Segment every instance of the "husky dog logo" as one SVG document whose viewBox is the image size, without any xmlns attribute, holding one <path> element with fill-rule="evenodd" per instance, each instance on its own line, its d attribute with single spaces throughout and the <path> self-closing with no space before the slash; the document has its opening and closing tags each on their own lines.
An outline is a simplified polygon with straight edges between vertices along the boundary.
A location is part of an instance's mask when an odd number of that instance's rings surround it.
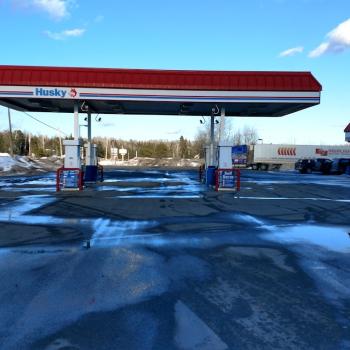
<svg viewBox="0 0 350 350">
<path fill-rule="evenodd" d="M 75 97 L 77 96 L 77 92 L 75 88 L 71 88 L 70 93 L 70 97 L 74 98 Z"/>
</svg>

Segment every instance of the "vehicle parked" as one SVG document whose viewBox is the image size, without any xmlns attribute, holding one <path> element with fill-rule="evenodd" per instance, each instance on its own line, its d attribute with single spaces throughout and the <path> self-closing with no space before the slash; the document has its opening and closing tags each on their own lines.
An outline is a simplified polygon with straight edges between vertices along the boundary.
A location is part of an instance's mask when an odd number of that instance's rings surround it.
<svg viewBox="0 0 350 350">
<path fill-rule="evenodd" d="M 334 174 L 344 174 L 346 171 L 347 167 L 350 167 L 350 158 L 337 158 L 333 160 L 332 165 L 330 168 L 330 169 L 329 173 Z"/>
<path fill-rule="evenodd" d="M 319 167 L 318 169 L 316 165 L 316 171 L 320 171 L 321 173 L 325 175 L 329 174 L 332 166 L 333 160 L 331 159 L 327 159 L 322 162 L 319 162 Z"/>
<path fill-rule="evenodd" d="M 332 162 L 332 160 L 327 158 L 314 158 L 310 159 L 299 159 L 295 164 L 295 170 L 297 170 L 301 173 L 321 172 L 325 174 L 329 172 Z"/>
<path fill-rule="evenodd" d="M 350 146 L 346 145 L 341 145 L 337 146 L 333 145 L 295 145 L 273 144 L 257 144 L 255 145 L 245 146 L 246 151 L 243 155 L 242 150 L 243 145 L 233 146 L 232 149 L 232 165 L 238 167 L 251 167 L 256 170 L 267 170 L 280 169 L 282 166 L 287 169 L 291 169 L 295 167 L 295 163 L 300 159 L 312 160 L 310 163 L 312 172 L 315 166 L 315 170 L 327 173 L 327 169 L 329 169 L 330 161 L 338 157 L 350 157 Z M 304 172 L 308 172 L 307 167 Z M 318 161 L 322 159 L 326 161 Z M 324 166 L 326 170 L 322 170 Z"/>
<path fill-rule="evenodd" d="M 295 170 L 299 171 L 301 173 L 311 173 L 315 168 L 316 164 L 316 160 L 314 159 L 299 159 L 295 164 Z"/>
</svg>

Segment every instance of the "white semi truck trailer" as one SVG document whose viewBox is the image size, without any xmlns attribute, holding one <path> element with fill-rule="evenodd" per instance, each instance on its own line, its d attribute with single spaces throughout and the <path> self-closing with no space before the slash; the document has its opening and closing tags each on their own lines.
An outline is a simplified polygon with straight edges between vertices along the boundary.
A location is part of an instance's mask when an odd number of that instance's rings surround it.
<svg viewBox="0 0 350 350">
<path fill-rule="evenodd" d="M 251 167 L 254 169 L 266 170 L 273 169 L 278 169 L 284 166 L 289 167 L 293 167 L 295 163 L 298 159 L 308 159 L 319 158 L 332 159 L 346 157 L 350 157 L 350 146 L 314 145 L 296 145 L 274 144 L 256 144 L 258 145 L 242 146 L 231 146 L 232 152 L 232 166 Z M 219 154 L 221 147 L 228 147 L 226 146 L 219 146 Z"/>
</svg>

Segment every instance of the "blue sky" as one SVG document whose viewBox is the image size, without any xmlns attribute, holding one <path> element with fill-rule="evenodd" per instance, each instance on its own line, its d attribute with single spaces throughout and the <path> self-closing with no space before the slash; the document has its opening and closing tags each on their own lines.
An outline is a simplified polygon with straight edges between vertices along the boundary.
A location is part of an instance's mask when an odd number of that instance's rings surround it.
<svg viewBox="0 0 350 350">
<path fill-rule="evenodd" d="M 234 130 L 246 125 L 255 127 L 265 143 L 329 144 L 344 144 L 343 130 L 350 120 L 350 0 L 179 0 L 175 1 L 157 0 L 101 1 L 63 0 L 0 0 L 1 64 L 134 68 L 233 70 L 266 70 L 311 71 L 323 86 L 321 105 L 281 118 L 230 118 Z M 175 139 L 180 137 L 193 138 L 201 125 L 197 117 L 141 116 L 125 116 L 103 116 L 102 122 L 93 124 L 94 135 L 141 139 Z M 14 127 L 37 133 L 54 135 L 54 131 L 32 120 L 21 113 L 13 112 Z M 70 134 L 73 129 L 73 119 L 71 115 L 46 114 L 32 113 L 38 118 Z M 7 111 L 0 107 L 0 129 L 7 129 Z M 87 131 L 82 127 L 83 135 Z"/>
</svg>

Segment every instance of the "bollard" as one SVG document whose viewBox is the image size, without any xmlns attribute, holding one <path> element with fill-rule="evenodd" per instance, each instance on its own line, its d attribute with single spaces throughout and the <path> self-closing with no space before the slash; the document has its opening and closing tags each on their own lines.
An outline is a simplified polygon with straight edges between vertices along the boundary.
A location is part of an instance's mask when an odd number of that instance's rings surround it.
<svg viewBox="0 0 350 350">
<path fill-rule="evenodd" d="M 90 249 L 91 246 L 90 241 L 91 240 L 87 240 L 86 242 L 85 240 L 84 246 L 86 249 Z"/>
</svg>

